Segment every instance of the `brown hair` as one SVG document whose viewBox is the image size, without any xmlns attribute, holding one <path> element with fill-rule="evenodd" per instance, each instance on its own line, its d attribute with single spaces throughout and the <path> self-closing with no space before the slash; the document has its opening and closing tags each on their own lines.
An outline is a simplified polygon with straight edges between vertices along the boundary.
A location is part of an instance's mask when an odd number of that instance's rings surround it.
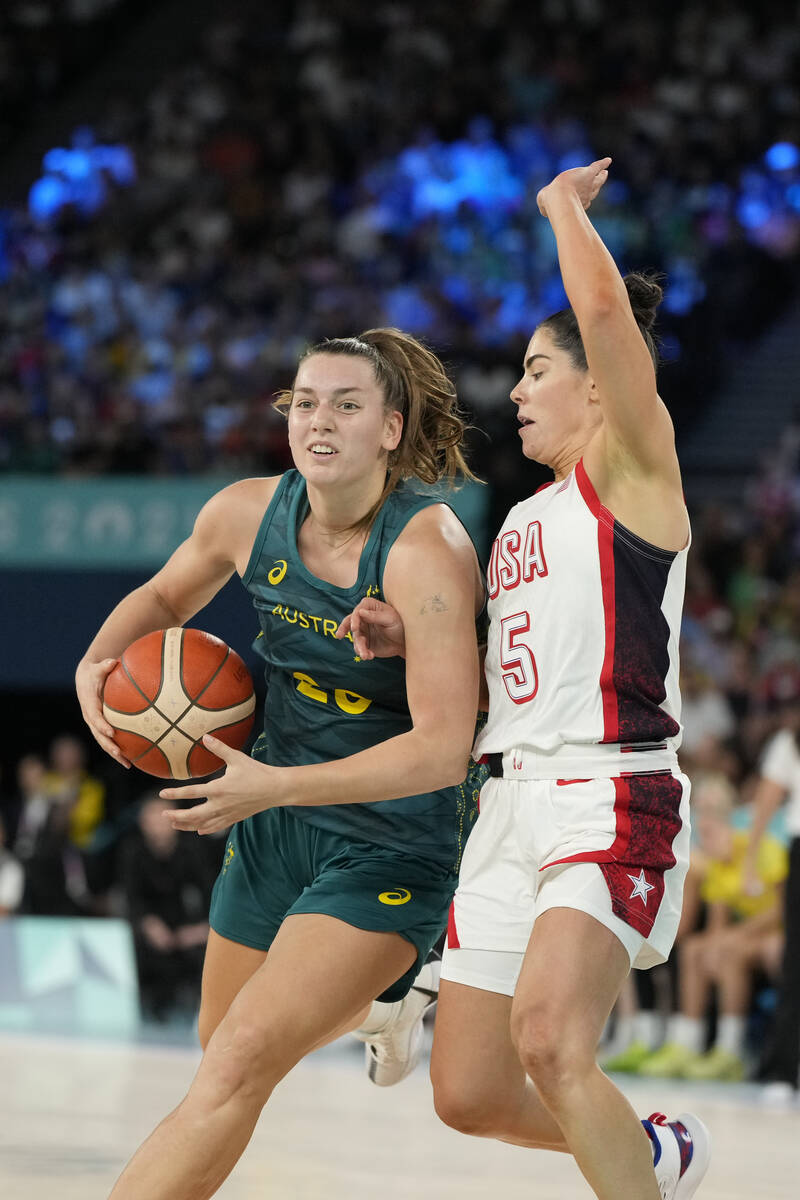
<svg viewBox="0 0 800 1200">
<path fill-rule="evenodd" d="M 654 366 L 658 366 L 659 357 L 655 339 L 651 331 L 654 324 L 657 311 L 663 297 L 663 291 L 657 275 L 638 273 L 630 273 L 623 278 L 632 312 L 652 358 Z M 575 368 L 584 371 L 589 369 L 577 319 L 573 310 L 568 308 L 552 315 L 541 322 L 537 328 L 547 330 L 555 345 L 567 352 Z"/>
<path fill-rule="evenodd" d="M 376 380 L 383 390 L 386 412 L 399 411 L 403 417 L 403 428 L 399 444 L 388 456 L 388 473 L 383 491 L 377 503 L 354 527 L 354 531 L 369 528 L 383 504 L 402 479 L 415 478 L 426 484 L 447 481 L 452 487 L 458 475 L 476 481 L 466 462 L 461 449 L 467 427 L 457 405 L 456 390 L 439 358 L 416 338 L 395 328 L 375 328 L 353 337 L 326 339 L 309 347 L 301 357 L 300 363 L 317 354 L 332 354 L 366 358 L 372 364 Z M 277 393 L 275 408 L 287 415 L 294 394 L 292 389 Z"/>
</svg>

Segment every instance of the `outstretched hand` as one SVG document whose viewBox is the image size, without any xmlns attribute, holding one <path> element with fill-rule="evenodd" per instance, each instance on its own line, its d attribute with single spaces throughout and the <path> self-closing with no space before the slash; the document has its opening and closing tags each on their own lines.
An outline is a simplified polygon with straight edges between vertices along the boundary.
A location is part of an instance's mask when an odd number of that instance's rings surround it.
<svg viewBox="0 0 800 1200">
<path fill-rule="evenodd" d="M 341 623 L 335 635 L 340 639 L 351 633 L 356 655 L 363 660 L 396 656 L 405 657 L 405 631 L 401 617 L 392 606 L 373 597 L 365 597 Z"/>
<path fill-rule="evenodd" d="M 209 834 L 224 830 L 240 820 L 281 803 L 276 792 L 280 769 L 259 762 L 210 735 L 204 735 L 203 742 L 206 748 L 224 761 L 227 768 L 222 776 L 208 782 L 164 789 L 159 794 L 162 799 L 172 801 L 202 799 L 206 801 L 191 808 L 165 810 L 165 815 L 176 830 Z"/>
<path fill-rule="evenodd" d="M 608 178 L 608 168 L 613 160 L 609 157 L 605 157 L 586 166 L 570 169 L 559 174 L 550 183 L 540 190 L 537 196 L 537 205 L 542 215 L 549 218 L 547 205 L 555 190 L 567 185 L 576 191 L 585 211 L 589 208 Z"/>
</svg>

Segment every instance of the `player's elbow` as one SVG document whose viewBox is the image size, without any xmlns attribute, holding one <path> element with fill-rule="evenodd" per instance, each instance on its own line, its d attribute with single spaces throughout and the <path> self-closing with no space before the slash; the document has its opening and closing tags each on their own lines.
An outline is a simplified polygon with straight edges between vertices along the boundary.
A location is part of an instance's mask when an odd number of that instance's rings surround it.
<svg viewBox="0 0 800 1200">
<path fill-rule="evenodd" d="M 437 739 L 434 749 L 437 761 L 437 774 L 440 778 L 436 785 L 436 789 L 457 786 L 463 782 L 468 772 L 472 741 L 471 736 L 468 744 L 456 737 L 452 736 L 445 739 Z"/>
<path fill-rule="evenodd" d="M 463 783 L 468 773 L 470 756 L 468 752 L 464 755 L 453 761 L 451 769 L 448 774 L 448 779 L 445 786 L 452 787 L 457 786 Z"/>
<path fill-rule="evenodd" d="M 163 593 L 152 580 L 147 580 L 140 590 L 147 595 L 151 603 L 161 610 L 159 615 L 166 623 L 164 627 L 179 627 L 194 613 L 189 613 L 185 616 L 177 611 L 174 605 L 170 603 Z"/>
<path fill-rule="evenodd" d="M 616 285 L 616 280 L 598 280 L 581 300 L 579 318 L 582 329 L 590 330 L 595 327 L 602 329 L 604 325 L 617 318 L 624 304 L 627 304 L 627 297 L 623 289 L 621 293 Z"/>
</svg>

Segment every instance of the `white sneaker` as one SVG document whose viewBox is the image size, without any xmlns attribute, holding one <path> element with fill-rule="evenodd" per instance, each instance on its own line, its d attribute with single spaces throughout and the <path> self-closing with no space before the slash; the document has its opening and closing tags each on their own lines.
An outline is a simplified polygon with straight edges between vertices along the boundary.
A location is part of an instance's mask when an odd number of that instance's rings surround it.
<svg viewBox="0 0 800 1200">
<path fill-rule="evenodd" d="M 760 1103 L 765 1107 L 782 1110 L 791 1110 L 796 1106 L 798 1099 L 798 1091 L 791 1083 L 782 1081 L 771 1081 L 763 1084 L 760 1089 L 759 1098 Z"/>
<path fill-rule="evenodd" d="M 419 1061 L 423 1040 L 423 1017 L 435 1004 L 438 998 L 441 964 L 439 958 L 431 958 L 422 967 L 407 995 L 398 1004 L 386 1024 L 379 1032 L 364 1035 L 356 1031 L 356 1036 L 365 1041 L 365 1059 L 368 1078 L 379 1087 L 393 1086 L 408 1076 Z"/>
<path fill-rule="evenodd" d="M 669 1122 L 663 1114 L 655 1113 L 642 1123 L 654 1146 L 654 1167 L 661 1194 L 662 1200 L 690 1200 L 706 1173 L 710 1159 L 711 1140 L 707 1129 L 697 1116 L 687 1113 L 681 1114 L 673 1121 Z"/>
</svg>

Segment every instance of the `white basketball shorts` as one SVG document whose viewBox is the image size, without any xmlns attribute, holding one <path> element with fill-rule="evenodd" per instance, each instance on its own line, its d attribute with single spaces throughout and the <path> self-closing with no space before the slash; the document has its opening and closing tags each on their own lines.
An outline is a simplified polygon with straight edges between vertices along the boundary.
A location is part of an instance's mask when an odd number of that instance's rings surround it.
<svg viewBox="0 0 800 1200">
<path fill-rule="evenodd" d="M 583 910 L 612 931 L 626 947 L 632 967 L 647 968 L 666 960 L 676 936 L 689 857 L 689 779 L 681 773 L 669 770 L 607 779 L 518 781 L 492 778 L 482 787 L 479 816 L 466 847 L 450 915 L 441 978 L 512 996 L 534 924 L 539 914 L 556 907 Z"/>
</svg>

